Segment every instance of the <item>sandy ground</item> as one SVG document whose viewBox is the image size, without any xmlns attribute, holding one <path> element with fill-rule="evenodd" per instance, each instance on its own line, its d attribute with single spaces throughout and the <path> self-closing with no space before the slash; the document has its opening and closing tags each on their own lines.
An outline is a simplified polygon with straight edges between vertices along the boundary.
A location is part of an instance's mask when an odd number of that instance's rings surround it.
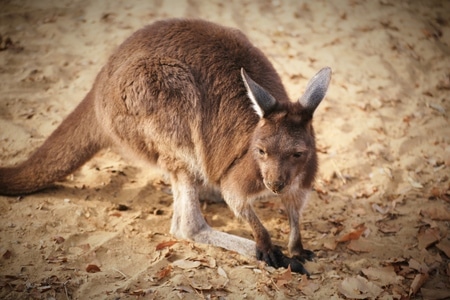
<svg viewBox="0 0 450 300">
<path fill-rule="evenodd" d="M 295 99 L 302 93 L 308 78 L 323 66 L 331 66 L 335 72 L 328 95 L 317 111 L 315 117 L 321 167 L 310 202 L 304 213 L 303 236 L 307 247 L 315 251 L 317 258 L 306 266 L 312 274 L 309 278 L 283 270 L 274 270 L 256 261 L 218 248 L 176 240 L 168 234 L 171 212 L 170 186 L 156 170 L 142 169 L 125 161 L 110 151 L 104 151 L 55 188 L 21 198 L 0 197 L 0 299 L 376 299 L 450 299 L 450 125 L 450 1 L 429 1 L 353 0 L 343 1 L 106 1 L 72 0 L 12 1 L 2 0 L 0 6 L 0 165 L 11 165 L 23 160 L 40 145 L 89 90 L 95 76 L 113 49 L 135 30 L 156 20 L 169 17 L 198 17 L 241 29 L 265 52 L 281 75 L 290 95 Z M 219 229 L 251 238 L 249 227 L 235 219 L 225 204 L 205 201 L 203 207 L 208 223 Z M 289 228 L 285 212 L 277 201 L 256 202 L 259 213 L 277 243 L 285 245 Z"/>
</svg>

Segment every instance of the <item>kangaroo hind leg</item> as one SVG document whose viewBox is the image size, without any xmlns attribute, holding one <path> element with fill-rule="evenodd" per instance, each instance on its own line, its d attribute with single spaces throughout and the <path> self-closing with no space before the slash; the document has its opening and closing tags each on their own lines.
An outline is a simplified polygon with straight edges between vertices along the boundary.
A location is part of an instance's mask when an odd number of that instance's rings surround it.
<svg viewBox="0 0 450 300">
<path fill-rule="evenodd" d="M 208 244 L 234 251 L 246 256 L 254 257 L 255 245 L 253 241 L 240 237 L 212 229 L 206 222 L 201 211 L 199 199 L 199 192 L 201 188 L 200 183 L 198 182 L 185 172 L 178 172 L 171 175 L 172 186 L 174 199 L 173 208 L 173 213 L 170 232 L 177 238 L 184 239 L 188 239 L 198 243 Z"/>
</svg>

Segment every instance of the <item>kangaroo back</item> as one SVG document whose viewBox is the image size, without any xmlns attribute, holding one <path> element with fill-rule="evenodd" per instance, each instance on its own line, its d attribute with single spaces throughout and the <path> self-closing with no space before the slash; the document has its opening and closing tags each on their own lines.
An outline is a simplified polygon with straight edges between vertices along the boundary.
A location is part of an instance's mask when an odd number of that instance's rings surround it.
<svg viewBox="0 0 450 300">
<path fill-rule="evenodd" d="M 105 138 L 100 132 L 100 128 L 95 115 L 95 111 L 93 105 L 93 94 L 91 91 L 78 106 L 60 125 L 43 144 L 25 161 L 16 166 L 10 167 L 0 168 L 0 194 L 7 195 L 17 195 L 31 193 L 47 187 L 56 181 L 60 180 L 74 171 L 83 164 L 102 148 L 106 145 Z"/>
</svg>

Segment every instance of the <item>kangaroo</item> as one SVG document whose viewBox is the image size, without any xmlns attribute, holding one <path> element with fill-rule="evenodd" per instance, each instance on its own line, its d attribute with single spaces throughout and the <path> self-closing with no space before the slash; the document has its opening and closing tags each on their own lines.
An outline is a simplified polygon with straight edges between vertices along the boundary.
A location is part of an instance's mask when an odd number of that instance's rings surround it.
<svg viewBox="0 0 450 300">
<path fill-rule="evenodd" d="M 239 31 L 202 20 L 170 19 L 156 22 L 137 31 L 118 47 L 98 74 L 92 87 L 83 100 L 38 149 L 25 161 L 15 166 L 0 168 L 0 195 L 24 195 L 44 189 L 73 172 L 105 147 L 115 148 L 125 156 L 134 156 L 161 168 L 169 174 L 173 190 L 173 211 L 170 233 L 177 238 L 217 246 L 259 259 L 276 268 L 290 266 L 294 272 L 308 273 L 302 263 L 313 258 L 313 252 L 303 248 L 300 231 L 301 212 L 308 197 L 317 169 L 315 138 L 312 122 L 313 113 L 325 96 L 331 77 L 331 68 L 325 67 L 310 80 L 303 95 L 295 102 L 290 101 L 279 76 L 265 55 Z M 252 229 L 254 241 L 212 229 L 205 221 L 199 203 L 199 193 L 207 187 L 217 188 L 236 216 L 246 221 Z M 290 225 L 288 248 L 290 256 L 283 254 L 280 247 L 272 243 L 270 235 L 252 208 L 253 201 L 269 196 L 278 196 L 286 208 Z"/>
</svg>

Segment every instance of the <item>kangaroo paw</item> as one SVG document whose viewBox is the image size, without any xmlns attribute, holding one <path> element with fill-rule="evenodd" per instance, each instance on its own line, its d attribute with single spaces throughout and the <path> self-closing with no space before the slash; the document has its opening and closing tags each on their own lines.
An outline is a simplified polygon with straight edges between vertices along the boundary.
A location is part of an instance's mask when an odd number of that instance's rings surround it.
<svg viewBox="0 0 450 300">
<path fill-rule="evenodd" d="M 292 257 L 302 262 L 303 263 L 307 261 L 312 261 L 314 259 L 315 255 L 313 251 L 305 249 L 303 249 L 301 254 L 299 255 L 295 255 Z"/>
<path fill-rule="evenodd" d="M 287 269 L 289 265 L 292 271 L 297 273 L 310 275 L 309 273 L 304 267 L 301 261 L 296 258 L 290 258 L 284 255 L 278 246 L 273 246 L 270 250 L 266 251 L 262 250 L 257 247 L 256 251 L 256 255 L 257 259 L 266 262 L 270 266 L 277 268 L 283 267 Z"/>
</svg>

